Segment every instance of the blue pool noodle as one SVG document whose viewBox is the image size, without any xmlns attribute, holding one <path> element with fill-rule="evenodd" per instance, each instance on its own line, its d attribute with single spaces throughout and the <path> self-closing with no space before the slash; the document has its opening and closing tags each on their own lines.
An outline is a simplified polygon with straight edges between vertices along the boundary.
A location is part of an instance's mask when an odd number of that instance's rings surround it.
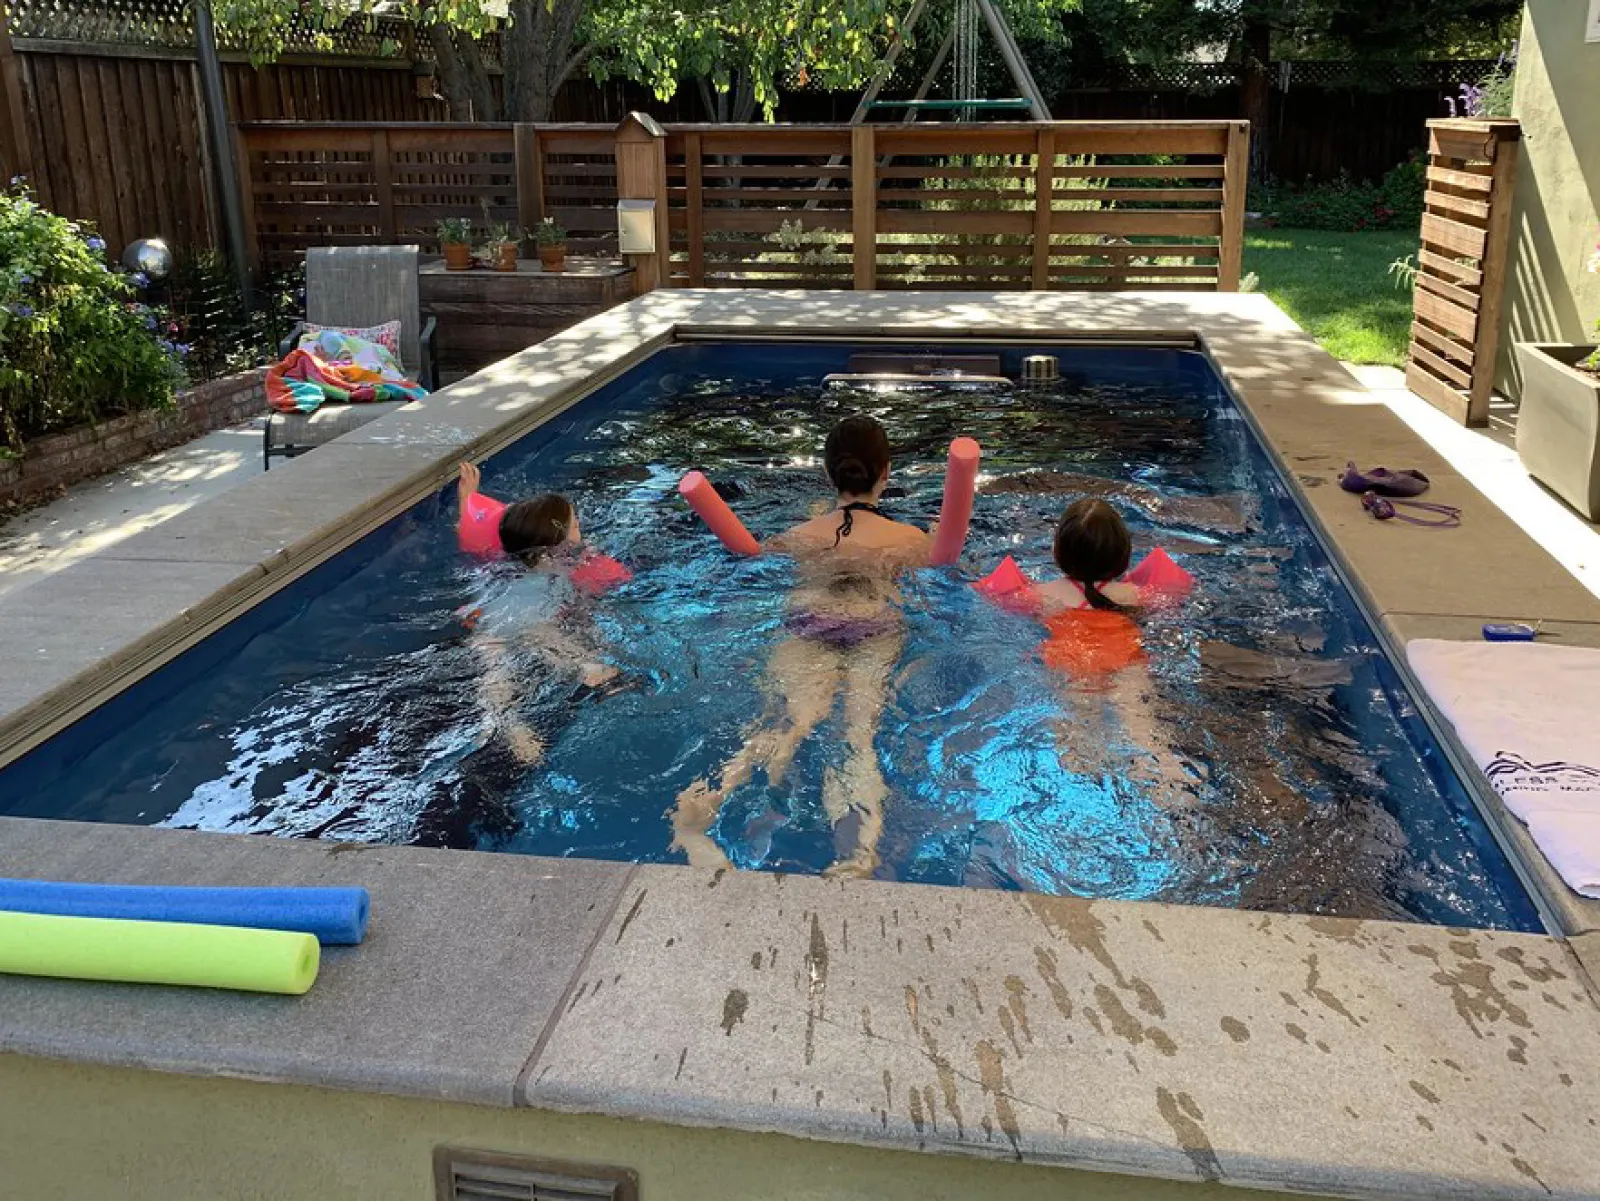
<svg viewBox="0 0 1600 1201">
<path fill-rule="evenodd" d="M 355 945 L 362 942 L 368 925 L 370 902 L 366 889 L 347 887 L 236 887 L 144 886 L 68 883 L 0 878 L 0 910 L 50 915 L 122 919 L 255 928 L 312 934 L 324 945 Z"/>
</svg>

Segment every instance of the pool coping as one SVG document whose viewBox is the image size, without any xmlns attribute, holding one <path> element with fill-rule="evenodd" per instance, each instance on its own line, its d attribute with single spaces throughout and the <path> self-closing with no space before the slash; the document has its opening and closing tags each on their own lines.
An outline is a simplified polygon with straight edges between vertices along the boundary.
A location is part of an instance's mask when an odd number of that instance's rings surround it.
<svg viewBox="0 0 1600 1201">
<path fill-rule="evenodd" d="M 1582 1162 L 1600 1080 L 1600 1024 L 1579 959 L 1600 967 L 1600 905 L 1572 900 L 1536 853 L 1525 862 L 1568 939 L 1110 902 L 1055 901 L 876 882 L 722 878 L 686 869 L 387 849 L 356 852 L 218 835 L 0 819 L 0 873 L 185 881 L 235 865 L 222 879 L 368 882 L 377 898 L 374 940 L 362 951 L 330 953 L 323 983 L 301 1002 L 0 979 L 0 1049 L 63 1058 L 740 1128 L 1341 1195 L 1600 1196 L 1600 1166 Z M 1485 618 L 1540 620 L 1582 645 L 1600 645 L 1600 604 L 1262 295 L 1201 294 L 663 292 L 613 309 L 90 559 L 0 598 L 0 743 L 9 758 L 447 481 L 457 457 L 490 455 L 672 339 L 718 333 L 956 338 L 1193 338 L 1210 355 L 1392 648 L 1415 636 L 1471 637 Z M 1471 546 L 1372 522 L 1328 482 L 1347 458 L 1423 467 L 1442 500 L 1462 506 Z M 1237 952 L 1256 975 L 1287 981 L 1301 1015 L 1259 1014 L 1229 971 L 1185 960 L 1154 927 Z M 480 928 L 478 908 L 559 880 L 588 906 L 558 930 L 519 910 L 521 924 Z M 429 940 L 454 946 L 448 961 L 485 994 L 441 1013 L 399 981 L 425 979 Z M 848 951 L 848 925 L 916 911 L 924 950 Z M 380 1032 L 417 1045 L 394 1054 L 345 1052 L 339 1034 L 376 1015 Z M 456 881 L 453 904 L 432 912 L 402 885 L 412 876 Z M 491 972 L 536 948 L 561 985 Z M 1479 1139 L 1511 1096 L 1525 1101 L 1515 1138 Z M 1097 1124 L 1070 1091 L 1078 1078 L 1095 1083 L 1087 1100 L 1121 1119 Z M 325 1055 L 306 1055 L 306 1013 L 333 1035 Z M 1489 810 L 1521 857 L 1532 849 L 1519 822 Z M 164 1027 L 181 1015 L 213 1037 L 177 1039 Z M 817 1001 L 818 938 L 835 970 Z M 525 1004 L 503 1013 L 488 1000 L 514 985 Z M 1306 1136 L 1323 1125 L 1349 1122 L 1331 1147 Z M 767 1063 L 803 1027 L 806 1053 Z M 1295 1089 L 1304 1074 L 1329 1082 L 1322 1098 Z M 926 1094 L 877 1080 L 924 1077 Z M 721 929 L 748 935 L 732 960 Z M 1327 1098 L 1347 1093 L 1348 1120 Z M 739 1082 L 759 1064 L 759 1091 Z M 773 964 L 752 966 L 768 940 Z M 982 912 L 985 933 L 960 919 Z"/>
</svg>

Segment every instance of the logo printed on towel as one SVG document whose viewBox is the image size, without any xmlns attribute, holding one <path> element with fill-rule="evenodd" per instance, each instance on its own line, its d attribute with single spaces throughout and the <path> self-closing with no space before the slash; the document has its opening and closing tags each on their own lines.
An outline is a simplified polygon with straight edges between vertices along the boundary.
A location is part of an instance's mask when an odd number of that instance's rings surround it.
<svg viewBox="0 0 1600 1201">
<path fill-rule="evenodd" d="M 1600 788 L 1600 768 L 1560 760 L 1538 763 L 1511 752 L 1501 751 L 1485 767 L 1485 774 L 1499 793 L 1511 789 L 1539 792 L 1585 792 Z"/>
</svg>

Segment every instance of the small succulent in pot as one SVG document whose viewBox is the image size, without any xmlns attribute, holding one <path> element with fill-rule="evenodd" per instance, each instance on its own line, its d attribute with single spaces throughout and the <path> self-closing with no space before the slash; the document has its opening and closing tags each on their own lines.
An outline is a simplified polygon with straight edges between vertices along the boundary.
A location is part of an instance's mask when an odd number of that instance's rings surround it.
<svg viewBox="0 0 1600 1201">
<path fill-rule="evenodd" d="M 545 270 L 554 272 L 564 270 L 567 235 L 566 229 L 555 222 L 553 218 L 547 217 L 534 227 L 533 234 L 541 264 Z"/>
<path fill-rule="evenodd" d="M 511 225 L 502 222 L 488 224 L 483 250 L 489 265 L 498 271 L 516 272 L 519 242 L 516 232 Z"/>
<path fill-rule="evenodd" d="M 449 217 L 439 220 L 436 232 L 444 254 L 447 270 L 466 270 L 472 267 L 472 252 L 471 248 L 472 224 L 468 217 Z"/>
</svg>

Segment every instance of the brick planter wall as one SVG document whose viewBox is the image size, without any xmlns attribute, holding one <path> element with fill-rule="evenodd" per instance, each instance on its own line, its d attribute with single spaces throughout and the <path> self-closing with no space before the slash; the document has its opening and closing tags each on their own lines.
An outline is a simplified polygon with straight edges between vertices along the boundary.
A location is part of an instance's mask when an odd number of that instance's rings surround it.
<svg viewBox="0 0 1600 1201">
<path fill-rule="evenodd" d="M 28 444 L 20 460 L 0 460 L 0 505 L 23 504 L 75 483 L 105 473 L 159 451 L 266 412 L 264 384 L 266 367 L 212 381 L 178 393 L 173 408 L 140 412 L 109 420 L 100 424 L 40 438 Z"/>
</svg>

